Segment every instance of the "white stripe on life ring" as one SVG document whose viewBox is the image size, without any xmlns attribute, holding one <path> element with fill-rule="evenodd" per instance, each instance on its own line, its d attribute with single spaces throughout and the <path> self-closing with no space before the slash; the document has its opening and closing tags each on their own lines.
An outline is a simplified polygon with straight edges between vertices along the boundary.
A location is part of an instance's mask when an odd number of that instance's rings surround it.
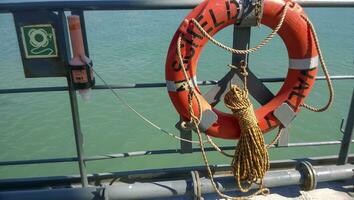
<svg viewBox="0 0 354 200">
<path fill-rule="evenodd" d="M 188 90 L 187 84 L 186 80 L 182 81 L 172 81 L 166 80 L 166 86 L 168 91 L 174 92 Z M 194 88 L 197 86 L 197 77 L 195 76 L 190 79 L 190 83 L 193 89 Z"/>
<path fill-rule="evenodd" d="M 318 65 L 318 56 L 316 56 L 316 57 L 300 59 L 289 59 L 289 67 L 290 69 L 303 70 L 312 69 L 317 67 Z"/>
<path fill-rule="evenodd" d="M 202 111 L 202 117 L 199 126 L 200 130 L 204 132 L 212 126 L 218 119 L 218 115 L 213 111 L 209 109 Z"/>
</svg>

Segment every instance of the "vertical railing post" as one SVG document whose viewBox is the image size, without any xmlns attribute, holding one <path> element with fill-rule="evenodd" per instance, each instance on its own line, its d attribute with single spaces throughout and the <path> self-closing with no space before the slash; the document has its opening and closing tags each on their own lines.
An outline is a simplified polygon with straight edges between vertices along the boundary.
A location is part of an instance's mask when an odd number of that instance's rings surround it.
<svg viewBox="0 0 354 200">
<path fill-rule="evenodd" d="M 337 163 L 339 165 L 343 165 L 347 163 L 348 159 L 348 154 L 352 138 L 352 136 L 354 133 L 354 89 L 353 91 L 352 98 L 350 106 L 345 129 L 343 137 L 341 144 L 340 152 L 339 153 L 339 157 Z"/>
<path fill-rule="evenodd" d="M 246 27 L 242 27 L 235 25 L 234 24 L 233 37 L 233 48 L 238 49 L 248 49 L 249 47 L 250 40 L 251 34 L 251 27 L 245 26 Z M 239 66 L 241 61 L 247 62 L 246 63 L 247 66 L 248 64 L 248 54 L 232 54 L 232 64 L 236 66 Z M 242 82 L 237 84 L 239 85 L 243 85 L 242 79 L 236 79 Z M 233 81 L 232 79 L 231 82 Z"/>
<path fill-rule="evenodd" d="M 86 171 L 86 167 L 84 159 L 83 140 L 83 136 L 81 130 L 80 120 L 77 99 L 76 92 L 73 85 L 72 78 L 70 73 L 67 73 L 67 79 L 69 96 L 70 100 L 72 117 L 73 123 L 74 132 L 76 148 L 78 161 L 81 180 L 82 185 L 83 187 L 87 187 L 88 185 L 88 181 Z M 62 11 L 59 13 L 60 17 L 64 31 L 63 30 L 64 34 L 65 44 L 67 51 L 67 61 L 68 63 L 71 58 L 71 54 L 69 38 L 65 13 Z"/>
<path fill-rule="evenodd" d="M 78 106 L 76 92 L 73 86 L 71 75 L 68 75 L 67 79 L 71 108 L 73 123 L 75 139 L 77 154 L 80 173 L 82 185 L 83 187 L 87 187 L 88 183 L 86 171 L 86 167 L 84 159 L 83 140 L 83 136 L 81 130 L 80 120 Z"/>
</svg>

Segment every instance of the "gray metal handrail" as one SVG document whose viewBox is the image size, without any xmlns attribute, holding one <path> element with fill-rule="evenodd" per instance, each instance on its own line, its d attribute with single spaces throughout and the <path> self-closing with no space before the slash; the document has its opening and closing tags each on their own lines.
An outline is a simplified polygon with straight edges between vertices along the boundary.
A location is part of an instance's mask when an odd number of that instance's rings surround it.
<svg viewBox="0 0 354 200">
<path fill-rule="evenodd" d="M 141 156 L 162 155 L 183 153 L 181 149 L 164 149 L 162 150 L 148 150 L 128 152 L 102 155 L 89 156 L 84 158 L 84 161 L 91 161 L 108 160 L 112 159 L 132 157 Z M 39 159 L 25 160 L 0 161 L 0 166 L 24 165 L 37 164 L 63 163 L 64 162 L 76 162 L 78 161 L 77 157 L 64 157 L 60 158 Z M 330 141 L 308 142 L 290 143 L 286 146 L 279 146 L 279 148 L 290 147 L 304 147 L 313 146 L 334 145 L 338 145 L 342 144 L 342 140 L 333 140 L 335 141 Z M 231 146 L 223 146 L 219 148 L 225 151 L 230 150 L 235 150 L 235 146 L 233 145 Z M 205 148 L 205 152 L 216 151 L 214 147 L 209 147 Z M 201 152 L 201 148 L 192 148 L 192 153 Z M 273 148 L 277 146 L 273 145 L 270 147 Z M 354 143 L 354 140 L 351 140 L 351 143 Z"/>
<path fill-rule="evenodd" d="M 26 1 L 12 0 L 5 0 L 0 3 L 0 12 L 13 12 L 17 11 L 38 10 L 75 10 L 149 10 L 172 9 L 189 9 L 193 8 L 202 2 L 204 0 L 81 0 L 68 1 L 66 0 L 42 1 L 35 0 L 31 2 Z M 354 7 L 354 0 L 294 0 L 304 7 Z"/>
<path fill-rule="evenodd" d="M 22 93 L 43 92 L 50 92 L 67 91 L 69 87 L 65 86 L 54 86 L 52 87 L 44 87 L 22 88 L 0 89 L 0 94 Z M 146 88 L 153 88 L 166 87 L 166 83 L 159 82 L 161 83 L 140 83 L 122 84 L 108 85 L 113 89 L 125 89 Z M 282 77 L 277 77 L 273 78 L 260 78 L 261 81 L 265 83 L 275 83 L 282 82 L 286 79 Z M 333 80 L 354 80 L 354 75 L 337 75 L 335 76 L 330 76 L 332 81 Z M 206 80 L 202 81 L 197 81 L 198 86 L 207 86 L 214 85 L 218 84 L 218 80 Z M 103 85 L 96 85 L 92 88 L 95 89 L 109 89 L 107 86 Z M 319 76 L 315 78 L 317 79 L 316 80 L 322 81 L 327 79 L 323 76 Z"/>
</svg>

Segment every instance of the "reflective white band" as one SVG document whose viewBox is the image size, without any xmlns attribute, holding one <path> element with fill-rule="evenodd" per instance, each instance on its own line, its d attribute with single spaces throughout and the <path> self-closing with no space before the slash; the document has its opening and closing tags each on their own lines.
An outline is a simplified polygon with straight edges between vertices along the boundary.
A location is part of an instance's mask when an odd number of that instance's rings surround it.
<svg viewBox="0 0 354 200">
<path fill-rule="evenodd" d="M 170 91 L 175 92 L 188 90 L 188 86 L 186 80 L 180 81 L 172 81 L 166 80 L 166 86 L 168 91 Z M 191 80 L 190 78 L 190 83 L 193 88 L 197 86 L 197 78 L 195 75 Z"/>
<path fill-rule="evenodd" d="M 303 70 L 316 68 L 318 65 L 318 56 L 316 56 L 316 57 L 300 59 L 289 59 L 289 67 L 290 69 Z"/>
<path fill-rule="evenodd" d="M 201 120 L 199 126 L 200 130 L 204 132 L 208 129 L 218 120 L 218 116 L 217 115 L 214 111 L 208 109 L 203 111 Z"/>
</svg>

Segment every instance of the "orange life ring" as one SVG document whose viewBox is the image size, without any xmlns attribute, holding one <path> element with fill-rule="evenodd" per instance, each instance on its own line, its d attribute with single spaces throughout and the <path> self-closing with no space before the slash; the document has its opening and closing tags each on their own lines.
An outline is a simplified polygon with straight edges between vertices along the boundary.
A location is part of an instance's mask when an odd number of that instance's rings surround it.
<svg viewBox="0 0 354 200">
<path fill-rule="evenodd" d="M 215 119 L 212 123 L 208 122 L 204 123 L 202 116 L 201 123 L 201 129 L 207 134 L 216 137 L 228 139 L 240 138 L 240 129 L 237 120 L 233 115 L 219 111 L 212 107 L 202 96 L 196 82 L 197 65 L 200 54 L 208 39 L 203 36 L 190 20 L 193 18 L 197 20 L 206 31 L 212 36 L 225 27 L 229 25 L 237 23 L 241 16 L 242 8 L 241 1 L 219 0 L 209 0 L 203 2 L 192 11 L 184 20 L 176 32 L 171 42 L 167 56 L 165 68 L 165 75 L 168 92 L 174 106 L 180 115 L 186 120 L 190 119 L 190 115 L 188 111 L 188 93 L 186 85 L 186 81 L 179 63 L 176 51 L 178 36 L 182 36 L 181 50 L 185 67 L 198 96 L 201 101 L 202 112 L 211 113 L 215 114 Z M 285 80 L 280 90 L 271 101 L 259 108 L 255 111 L 258 123 L 263 133 L 267 132 L 277 127 L 280 123 L 274 115 L 274 111 L 285 102 L 292 108 L 295 113 L 299 112 L 300 106 L 314 85 L 318 63 L 318 53 L 310 27 L 307 23 L 301 16 L 305 14 L 302 8 L 296 3 L 292 3 L 287 12 L 283 24 L 278 33 L 284 42 L 288 51 L 289 61 L 289 69 Z M 282 0 L 265 0 L 263 10 L 262 24 L 274 29 L 277 25 L 279 21 L 286 2 Z M 199 117 L 198 105 L 194 97 L 192 103 L 195 115 Z"/>
</svg>

